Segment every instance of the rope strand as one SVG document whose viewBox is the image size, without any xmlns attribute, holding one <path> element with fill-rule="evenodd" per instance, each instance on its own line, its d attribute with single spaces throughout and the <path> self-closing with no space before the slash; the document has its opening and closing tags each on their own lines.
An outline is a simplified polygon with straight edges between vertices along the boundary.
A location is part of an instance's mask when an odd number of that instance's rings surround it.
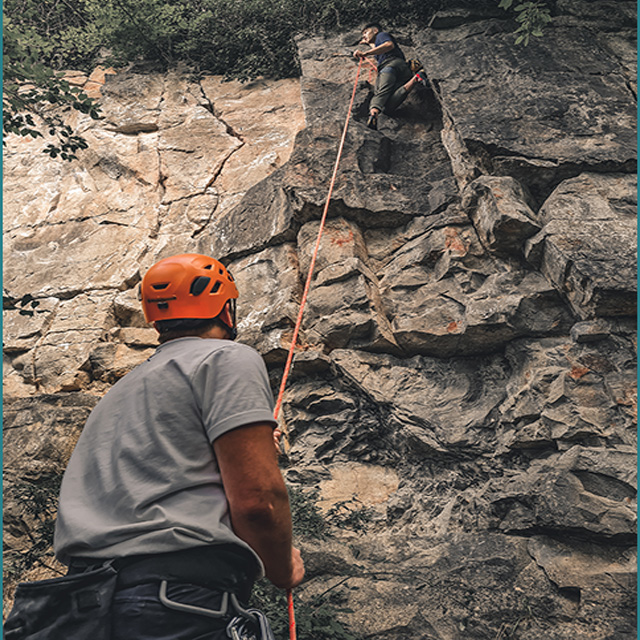
<svg viewBox="0 0 640 640">
<path fill-rule="evenodd" d="M 294 605 L 292 591 L 290 588 L 287 592 L 288 613 L 289 625 L 289 634 L 290 640 L 296 640 L 296 627 Z"/>
<path fill-rule="evenodd" d="M 274 412 L 274 419 L 277 420 L 281 407 L 287 380 L 290 372 L 297 340 L 302 321 L 303 314 L 310 287 L 313 274 L 331 198 L 345 141 L 357 88 L 357 84 L 362 66 L 363 58 L 359 62 L 353 88 L 346 119 L 336 159 L 328 193 L 313 254 L 301 300 L 300 307 L 293 334 L 290 348 L 286 362 Z M 296 640 L 296 634 L 295 615 L 292 590 L 287 590 L 289 625 L 289 632 L 290 640 Z"/>
<path fill-rule="evenodd" d="M 284 370 L 279 392 L 274 411 L 274 419 L 277 420 L 281 407 L 284 391 L 291 367 L 298 335 L 302 322 L 302 318 L 308 295 L 326 219 L 330 202 L 345 141 L 352 108 L 356 92 L 358 80 L 362 66 L 362 58 L 359 63 L 344 127 L 336 159 L 328 193 L 320 223 L 320 226 L 307 277 L 301 300 L 300 307 L 293 334 L 290 348 Z"/>
</svg>

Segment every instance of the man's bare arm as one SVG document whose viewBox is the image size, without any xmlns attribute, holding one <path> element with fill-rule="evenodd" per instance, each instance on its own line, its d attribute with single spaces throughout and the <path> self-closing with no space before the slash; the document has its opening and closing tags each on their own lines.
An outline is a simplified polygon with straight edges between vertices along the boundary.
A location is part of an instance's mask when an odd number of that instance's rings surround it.
<svg viewBox="0 0 640 640">
<path fill-rule="evenodd" d="M 379 55 L 391 51 L 395 46 L 392 41 L 386 41 L 376 47 L 371 48 L 369 51 L 364 51 L 356 50 L 353 55 L 358 58 L 362 58 L 370 56 Z"/>
<path fill-rule="evenodd" d="M 229 431 L 215 440 L 213 446 L 217 458 L 228 503 L 234 532 L 254 549 L 263 561 L 267 577 L 279 588 L 294 588 L 303 580 L 304 566 L 298 550 L 292 547 L 291 517 L 287 492 L 277 461 L 272 426 L 268 424 L 252 424 Z"/>
</svg>

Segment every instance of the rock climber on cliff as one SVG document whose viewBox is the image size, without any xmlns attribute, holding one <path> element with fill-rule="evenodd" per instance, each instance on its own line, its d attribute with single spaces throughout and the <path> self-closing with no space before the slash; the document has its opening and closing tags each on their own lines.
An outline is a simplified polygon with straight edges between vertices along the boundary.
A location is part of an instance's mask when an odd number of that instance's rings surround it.
<svg viewBox="0 0 640 640">
<path fill-rule="evenodd" d="M 262 574 L 284 590 L 299 585 L 305 571 L 299 551 L 292 546 L 292 526 L 287 492 L 277 461 L 278 430 L 273 419 L 273 399 L 262 357 L 251 347 L 236 343 L 235 301 L 239 294 L 232 276 L 220 262 L 204 255 L 183 254 L 161 260 L 150 268 L 140 284 L 144 316 L 158 331 L 160 344 L 154 354 L 113 386 L 90 414 L 71 458 L 62 483 L 54 545 L 57 557 L 70 567 L 68 577 L 84 580 L 74 596 L 94 619 L 103 609 L 91 608 L 100 594 L 100 580 L 95 594 L 85 585 L 110 560 L 117 573 L 115 591 L 105 624 L 112 627 L 108 640 L 226 639 L 246 635 L 227 632 L 227 625 L 249 625 L 246 608 L 254 580 Z M 273 638 L 262 613 L 250 609 L 257 639 Z M 103 638 L 84 628 L 79 633 L 55 634 L 53 629 L 44 637 Z"/>
<path fill-rule="evenodd" d="M 378 117 L 381 112 L 388 114 L 394 111 L 403 101 L 416 84 L 427 85 L 427 77 L 423 70 L 416 69 L 417 73 L 410 68 L 401 49 L 392 35 L 382 29 L 379 23 L 370 23 L 363 28 L 361 44 L 367 44 L 370 48 L 366 50 L 356 50 L 353 54 L 357 59 L 375 56 L 378 70 L 374 93 L 370 106 L 370 110 L 367 125 L 370 129 L 377 129 Z"/>
</svg>

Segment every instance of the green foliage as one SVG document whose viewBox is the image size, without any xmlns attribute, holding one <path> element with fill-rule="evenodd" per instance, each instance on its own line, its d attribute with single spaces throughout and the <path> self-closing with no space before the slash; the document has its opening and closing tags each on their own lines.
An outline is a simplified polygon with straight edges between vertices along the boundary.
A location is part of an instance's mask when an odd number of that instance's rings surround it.
<svg viewBox="0 0 640 640">
<path fill-rule="evenodd" d="M 13 502 L 23 505 L 27 519 L 35 523 L 26 529 L 26 533 L 31 543 L 30 547 L 25 551 L 8 553 L 5 561 L 4 574 L 10 578 L 18 578 L 36 564 L 47 566 L 45 560 L 52 557 L 52 549 L 55 524 L 55 517 L 62 475 L 53 472 L 42 476 L 37 481 L 25 480 L 15 485 L 11 490 Z"/>
<path fill-rule="evenodd" d="M 54 111 L 53 107 L 69 107 L 96 119 L 100 117 L 97 103 L 76 87 L 72 87 L 62 78 L 63 74 L 55 72 L 40 61 L 38 52 L 40 44 L 38 35 L 21 30 L 11 18 L 3 15 L 3 144 L 8 133 L 35 138 L 42 137 L 42 133 L 36 129 L 38 119 L 45 124 L 50 136 L 56 136 L 56 141 L 47 145 L 43 151 L 55 159 L 58 155 L 65 160 L 76 159 L 76 151 L 87 147 L 85 140 L 74 133 L 71 127 L 64 123 L 58 110 Z"/>
<path fill-rule="evenodd" d="M 331 589 L 306 601 L 296 597 L 295 604 L 297 637 L 318 640 L 358 640 L 355 636 L 336 619 L 336 613 L 351 613 L 351 610 L 340 606 L 341 596 L 340 592 Z M 267 615 L 276 639 L 283 640 L 288 637 L 288 612 L 285 592 L 273 586 L 266 580 L 261 580 L 256 585 L 253 592 L 250 605 L 261 610 Z"/>
<path fill-rule="evenodd" d="M 371 20 L 379 20 L 383 25 L 425 27 L 437 11 L 447 4 L 441 0 L 408 0 L 398 3 L 385 0 L 235 0 L 5 0 L 4 12 L 37 53 L 39 62 L 53 69 L 70 68 L 89 69 L 105 49 L 111 52 L 111 62 L 118 64 L 142 59 L 155 61 L 166 67 L 183 60 L 196 70 L 245 80 L 260 75 L 272 77 L 290 77 L 300 74 L 294 38 L 298 33 L 311 34 L 356 28 Z M 543 1 L 514 2 L 519 24 L 516 38 L 527 44 L 531 35 L 540 36 L 542 26 L 550 20 L 548 7 Z M 499 0 L 501 8 L 510 9 L 515 0 Z"/>
<path fill-rule="evenodd" d="M 317 506 L 318 493 L 317 489 L 305 492 L 296 487 L 290 486 L 288 488 L 294 535 L 310 539 L 318 539 L 320 540 L 328 538 L 328 529 L 326 520 L 321 515 Z"/>
<path fill-rule="evenodd" d="M 84 64 L 96 55 L 101 45 L 100 37 L 86 12 L 86 0 L 5 0 L 3 4 L 3 14 L 11 19 L 13 29 L 18 31 L 33 50 L 37 52 L 39 61 L 51 69 L 72 68 L 84 68 Z"/>
<path fill-rule="evenodd" d="M 544 26 L 551 21 L 550 10 L 548 6 L 545 2 L 537 1 L 527 1 L 516 5 L 514 9 L 517 15 L 516 20 L 520 25 L 515 32 L 515 44 L 521 44 L 528 45 L 531 36 L 541 37 L 543 34 L 542 30 Z M 514 0 L 500 0 L 499 7 L 506 10 L 510 9 L 513 4 Z"/>
<path fill-rule="evenodd" d="M 292 517 L 294 536 L 308 539 L 323 540 L 330 538 L 329 524 L 361 531 L 362 525 L 359 514 L 364 510 L 350 506 L 357 501 L 346 501 L 334 507 L 335 512 L 332 517 L 324 518 L 320 512 L 317 503 L 319 492 L 315 489 L 305 491 L 295 486 L 288 487 Z M 343 594 L 336 588 L 341 586 L 341 582 L 323 593 L 306 600 L 296 599 L 296 624 L 298 637 L 319 640 L 358 640 L 355 636 L 337 620 L 336 613 L 348 613 L 352 611 L 343 607 Z M 288 617 L 285 593 L 267 581 L 263 580 L 257 583 L 252 596 L 252 605 L 266 613 L 276 637 L 283 640 L 288 636 Z"/>
<path fill-rule="evenodd" d="M 113 63 L 131 62 L 138 59 L 153 60 L 166 67 L 183 60 L 197 70 L 245 80 L 257 76 L 288 77 L 300 75 L 294 38 L 299 33 L 309 34 L 357 27 L 374 18 L 395 26 L 425 24 L 441 4 L 441 0 L 406 0 L 400 5 L 387 0 L 230 0 L 6 0 L 4 10 L 38 50 L 41 61 L 56 69 L 73 67 L 88 70 L 102 48 L 110 50 Z"/>
<path fill-rule="evenodd" d="M 526 613 L 522 613 L 514 623 L 502 623 L 494 640 L 511 640 L 519 637 L 523 637 L 521 625 L 524 622 L 526 627 L 526 623 L 534 619 L 534 616 L 530 604 L 525 596 L 523 604 L 526 609 Z"/>
</svg>

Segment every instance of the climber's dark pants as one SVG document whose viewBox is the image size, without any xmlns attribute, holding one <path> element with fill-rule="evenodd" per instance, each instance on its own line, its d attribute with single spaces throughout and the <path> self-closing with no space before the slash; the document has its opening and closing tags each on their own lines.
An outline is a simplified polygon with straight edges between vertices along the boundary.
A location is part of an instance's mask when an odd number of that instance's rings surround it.
<svg viewBox="0 0 640 640">
<path fill-rule="evenodd" d="M 400 58 L 391 58 L 378 72 L 374 94 L 370 104 L 370 108 L 376 108 L 388 114 L 395 110 L 404 100 L 409 92 L 403 87 L 413 76 L 412 72 L 405 61 Z"/>
</svg>

